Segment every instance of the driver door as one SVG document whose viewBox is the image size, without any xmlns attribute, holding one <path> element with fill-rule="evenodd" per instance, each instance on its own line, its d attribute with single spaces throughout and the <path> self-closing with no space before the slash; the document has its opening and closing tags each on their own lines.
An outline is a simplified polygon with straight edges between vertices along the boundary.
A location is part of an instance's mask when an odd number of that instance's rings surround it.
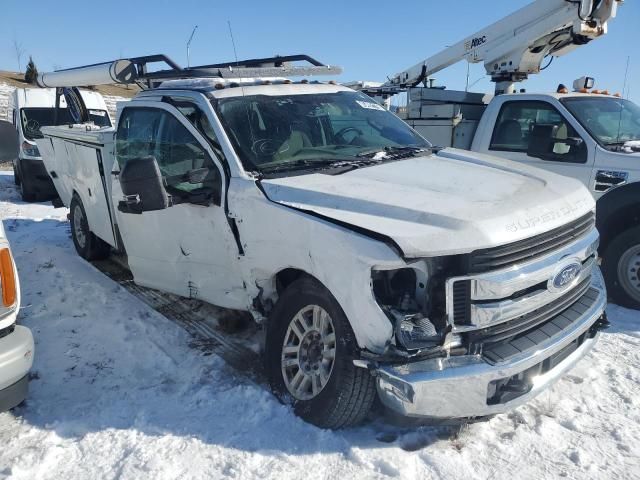
<svg viewBox="0 0 640 480">
<path fill-rule="evenodd" d="M 121 239 L 127 254 L 129 266 L 137 284 L 192 298 L 199 298 L 222 307 L 233 308 L 246 308 L 246 297 L 237 263 L 238 249 L 225 212 L 225 175 L 219 158 L 203 135 L 191 124 L 179 110 L 170 105 L 157 102 L 136 102 L 136 106 L 126 106 L 120 117 L 116 139 L 116 160 L 113 172 L 113 202 Z M 118 180 L 119 171 L 129 160 L 147 156 L 155 157 L 163 177 L 163 181 L 173 200 L 168 208 L 139 214 L 118 206 L 123 199 L 122 189 Z M 188 172 L 209 170 L 200 184 L 189 183 Z M 211 194 L 205 199 L 198 193 L 204 190 Z"/>
<path fill-rule="evenodd" d="M 588 186 L 590 179 L 592 166 L 594 162 L 594 147 L 589 136 L 580 131 L 549 102 L 534 100 L 514 100 L 506 102 L 502 105 L 495 124 L 488 153 L 505 158 L 525 163 L 566 176 L 574 177 Z M 579 144 L 568 145 L 565 141 Z M 533 155 L 532 150 L 539 150 Z"/>
</svg>

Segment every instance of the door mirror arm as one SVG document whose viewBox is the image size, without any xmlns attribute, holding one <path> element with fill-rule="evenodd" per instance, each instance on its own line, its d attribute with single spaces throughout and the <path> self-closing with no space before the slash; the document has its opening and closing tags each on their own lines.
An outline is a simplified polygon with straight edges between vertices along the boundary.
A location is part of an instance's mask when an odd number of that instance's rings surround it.
<svg viewBox="0 0 640 480">
<path fill-rule="evenodd" d="M 569 138 L 561 139 L 555 139 L 556 144 L 557 143 L 561 143 L 567 145 L 571 147 L 577 147 L 581 146 L 584 142 L 582 138 L 578 137 L 567 137 Z"/>
</svg>

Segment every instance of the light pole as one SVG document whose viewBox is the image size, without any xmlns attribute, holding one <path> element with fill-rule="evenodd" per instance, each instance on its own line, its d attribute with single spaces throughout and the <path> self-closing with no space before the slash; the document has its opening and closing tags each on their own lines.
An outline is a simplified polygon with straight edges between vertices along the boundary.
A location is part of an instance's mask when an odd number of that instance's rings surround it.
<svg viewBox="0 0 640 480">
<path fill-rule="evenodd" d="M 187 44 L 187 66 L 190 67 L 190 45 L 194 36 L 195 33 L 198 27 L 198 25 L 195 25 L 192 31 L 188 41 Z"/>
</svg>

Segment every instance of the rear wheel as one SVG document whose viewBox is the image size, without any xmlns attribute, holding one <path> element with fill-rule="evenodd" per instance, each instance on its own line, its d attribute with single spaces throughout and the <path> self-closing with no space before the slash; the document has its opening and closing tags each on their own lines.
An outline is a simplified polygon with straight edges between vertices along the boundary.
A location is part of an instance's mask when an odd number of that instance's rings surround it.
<svg viewBox="0 0 640 480">
<path fill-rule="evenodd" d="M 271 316 L 268 328 L 265 358 L 267 374 L 273 391 L 280 400 L 293 405 L 295 413 L 307 421 L 320 427 L 336 429 L 357 424 L 365 418 L 375 399 L 375 381 L 369 372 L 352 364 L 357 352 L 355 337 L 346 316 L 335 299 L 321 284 L 310 278 L 303 278 L 290 285 L 282 294 Z"/>
<path fill-rule="evenodd" d="M 70 207 L 70 218 L 72 237 L 74 245 L 79 255 L 88 261 L 104 259 L 108 257 L 110 253 L 110 245 L 105 242 L 90 231 L 87 220 L 86 212 L 80 199 L 77 195 L 74 195 Z"/>
<path fill-rule="evenodd" d="M 603 258 L 603 270 L 609 294 L 616 303 L 629 308 L 640 309 L 640 227 L 635 227 L 623 232 L 613 239 L 606 249 Z"/>
</svg>

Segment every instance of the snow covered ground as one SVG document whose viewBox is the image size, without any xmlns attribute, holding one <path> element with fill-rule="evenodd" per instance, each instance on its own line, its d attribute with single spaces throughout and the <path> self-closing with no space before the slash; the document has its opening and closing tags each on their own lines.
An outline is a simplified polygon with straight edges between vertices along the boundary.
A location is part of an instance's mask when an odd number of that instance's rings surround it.
<svg viewBox="0 0 640 480">
<path fill-rule="evenodd" d="M 221 359 L 190 348 L 188 333 L 153 310 L 76 255 L 69 234 L 66 210 L 20 202 L 10 172 L 0 172 L 0 212 L 18 264 L 23 294 L 21 321 L 32 329 L 37 343 L 29 402 L 12 412 L 0 414 L 0 478 L 47 479 L 148 478 L 152 479 L 231 478 L 326 479 L 330 478 L 477 479 L 640 479 L 640 314 L 611 305 L 609 311 L 613 327 L 603 334 L 598 347 L 552 390 L 517 411 L 462 428 L 398 427 L 376 417 L 360 428 L 338 432 L 323 431 L 302 422 L 285 406 L 279 404 L 264 385 L 227 366 Z"/>
</svg>

